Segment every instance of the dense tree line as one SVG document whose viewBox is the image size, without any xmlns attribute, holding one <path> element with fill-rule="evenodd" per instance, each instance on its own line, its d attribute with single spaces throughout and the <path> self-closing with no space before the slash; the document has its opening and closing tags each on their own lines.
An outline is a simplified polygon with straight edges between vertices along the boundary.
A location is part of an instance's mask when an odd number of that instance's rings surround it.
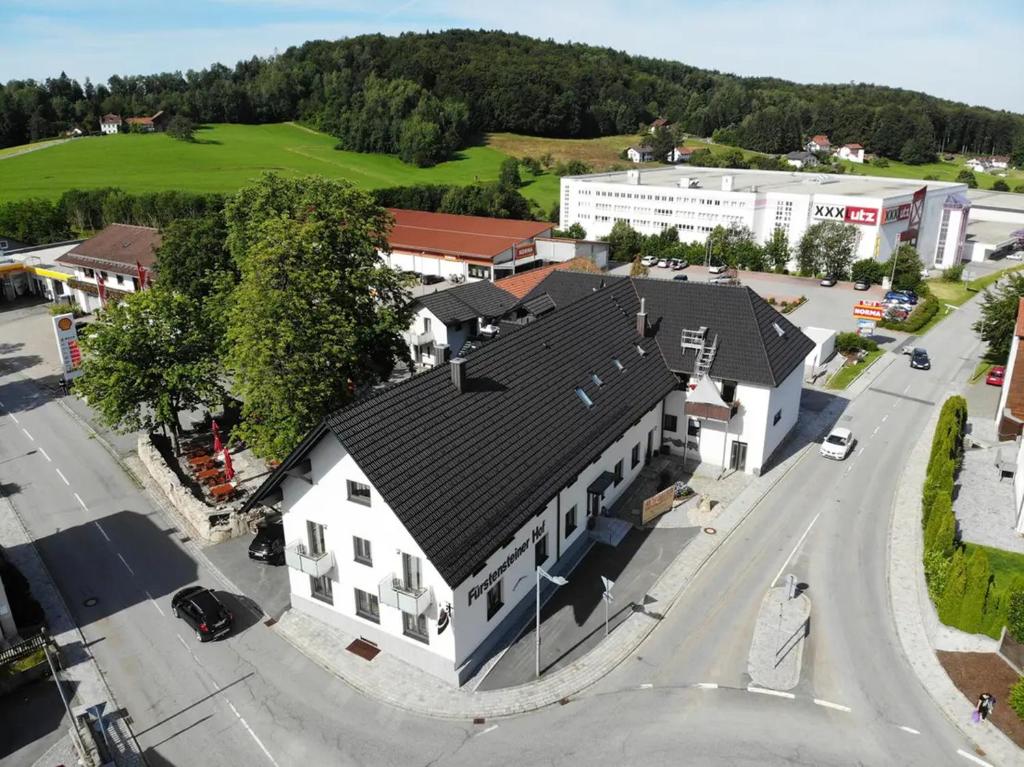
<svg viewBox="0 0 1024 767">
<path fill-rule="evenodd" d="M 54 135 L 75 125 L 94 132 L 103 113 L 150 114 L 160 109 L 201 122 L 262 123 L 297 119 L 336 135 L 344 149 L 393 152 L 412 162 L 430 164 L 448 156 L 474 134 L 485 131 L 508 131 L 542 136 L 581 137 L 631 133 L 660 115 L 674 121 L 681 130 L 764 152 L 779 153 L 797 149 L 808 134 L 826 133 L 835 144 L 858 142 L 881 156 L 922 161 L 938 150 L 1014 154 L 1024 162 L 1024 116 L 947 101 L 916 92 L 867 84 L 801 85 L 772 78 L 744 78 L 582 44 L 563 44 L 501 32 L 451 30 L 437 33 L 362 36 L 336 41 L 311 41 L 269 58 L 252 58 L 230 67 L 219 64 L 197 71 L 111 77 L 106 84 L 79 83 L 63 74 L 43 81 L 10 81 L 0 89 L 0 147 Z"/>
</svg>

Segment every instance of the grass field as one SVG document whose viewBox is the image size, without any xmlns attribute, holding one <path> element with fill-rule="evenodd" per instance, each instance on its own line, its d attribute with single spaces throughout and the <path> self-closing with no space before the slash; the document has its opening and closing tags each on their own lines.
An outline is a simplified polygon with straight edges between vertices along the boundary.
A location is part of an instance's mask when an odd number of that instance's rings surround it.
<svg viewBox="0 0 1024 767">
<path fill-rule="evenodd" d="M 287 175 L 318 174 L 333 178 L 346 179 L 365 189 L 428 183 L 461 185 L 496 180 L 505 153 L 493 146 L 477 146 L 461 151 L 457 159 L 423 170 L 390 156 L 334 150 L 336 139 L 292 123 L 264 125 L 212 125 L 197 132 L 197 143 L 179 142 L 163 134 L 131 134 L 82 138 L 0 161 L 0 201 L 36 196 L 55 198 L 68 189 L 117 186 L 133 193 L 174 189 L 201 192 L 231 192 L 255 179 L 261 172 L 272 170 Z M 523 195 L 538 202 L 546 214 L 558 199 L 559 179 L 547 173 L 535 178 L 524 174 Z"/>
<path fill-rule="evenodd" d="M 933 176 L 942 181 L 955 181 L 958 174 L 967 168 L 964 164 L 969 156 L 957 156 L 953 161 L 942 161 L 921 165 L 909 165 L 891 159 L 887 167 L 880 167 L 870 164 L 857 164 L 843 160 L 839 161 L 847 168 L 847 172 L 852 174 L 901 178 L 922 179 L 926 176 Z M 1024 184 L 1024 171 L 1017 169 L 1006 170 L 1006 177 L 1002 178 L 1012 190 L 1015 186 Z M 989 189 L 1000 177 L 992 174 L 975 172 L 979 188 Z"/>
</svg>

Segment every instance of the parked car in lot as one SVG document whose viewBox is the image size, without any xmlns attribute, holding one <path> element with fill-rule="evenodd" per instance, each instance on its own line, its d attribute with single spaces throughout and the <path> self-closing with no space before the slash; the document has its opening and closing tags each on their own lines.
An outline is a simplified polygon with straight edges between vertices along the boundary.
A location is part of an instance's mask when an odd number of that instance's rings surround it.
<svg viewBox="0 0 1024 767">
<path fill-rule="evenodd" d="M 851 430 L 846 428 L 837 427 L 830 432 L 823 442 L 820 449 L 820 454 L 825 457 L 836 460 L 844 460 L 852 450 L 855 442 Z"/>
<path fill-rule="evenodd" d="M 918 298 L 915 292 L 910 290 L 896 291 L 892 290 L 887 292 L 884 300 L 888 302 L 915 305 L 918 303 Z"/>
<path fill-rule="evenodd" d="M 838 281 L 836 275 L 828 275 L 820 281 L 820 285 L 824 287 L 832 287 L 836 285 Z"/>
<path fill-rule="evenodd" d="M 930 360 L 927 352 L 924 348 L 916 347 L 912 350 L 910 357 L 910 367 L 914 369 L 930 370 Z"/>
<path fill-rule="evenodd" d="M 871 283 L 866 280 L 857 280 L 854 284 L 854 290 L 861 291 L 867 291 L 870 287 Z"/>
<path fill-rule="evenodd" d="M 646 256 L 641 259 L 641 263 L 643 266 L 650 267 L 655 266 L 657 262 L 657 259 L 651 256 Z"/>
<path fill-rule="evenodd" d="M 708 266 L 708 273 L 717 275 L 725 273 L 728 268 L 726 264 L 713 264 Z"/>
<path fill-rule="evenodd" d="M 424 285 L 430 285 L 438 283 L 443 282 L 445 278 L 439 275 L 435 274 L 423 274 L 421 278 L 421 283 Z"/>
<path fill-rule="evenodd" d="M 673 275 L 673 280 L 678 281 L 688 281 L 688 276 L 685 274 L 678 274 L 674 276 Z"/>
<path fill-rule="evenodd" d="M 284 564 L 284 550 L 285 546 L 283 524 L 279 521 L 271 521 L 259 526 L 256 534 L 248 549 L 248 555 L 250 559 L 266 562 L 272 564 Z"/>
<path fill-rule="evenodd" d="M 669 260 L 663 258 L 658 261 L 657 266 L 661 268 L 669 268 L 670 264 Z"/>
<path fill-rule="evenodd" d="M 986 378 L 986 384 L 996 386 L 1003 386 L 1005 377 L 1005 366 L 993 366 L 990 370 Z"/>
<path fill-rule="evenodd" d="M 671 268 L 676 271 L 685 269 L 689 265 L 687 261 L 685 261 L 678 259 L 673 259 L 671 263 Z"/>
<path fill-rule="evenodd" d="M 233 616 L 226 608 L 211 589 L 196 585 L 177 592 L 172 598 L 171 605 L 175 617 L 181 619 L 195 631 L 196 638 L 201 642 L 220 637 L 230 632 L 233 622 Z"/>
</svg>

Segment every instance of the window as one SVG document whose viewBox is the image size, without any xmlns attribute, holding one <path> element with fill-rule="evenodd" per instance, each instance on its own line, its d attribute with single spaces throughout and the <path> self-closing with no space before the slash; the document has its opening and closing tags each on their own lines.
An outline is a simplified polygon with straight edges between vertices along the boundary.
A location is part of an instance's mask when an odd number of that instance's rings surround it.
<svg viewBox="0 0 1024 767">
<path fill-rule="evenodd" d="M 631 469 L 636 468 L 639 463 L 640 443 L 636 443 L 633 447 L 631 453 Z"/>
<path fill-rule="evenodd" d="M 358 616 L 376 623 L 380 623 L 379 604 L 378 597 L 371 593 L 356 588 L 354 589 L 355 597 L 356 612 Z"/>
<path fill-rule="evenodd" d="M 547 535 L 545 534 L 536 541 L 534 545 L 535 553 L 535 567 L 538 567 L 544 564 L 548 558 Z"/>
<path fill-rule="evenodd" d="M 663 429 L 666 431 L 676 432 L 678 424 L 678 417 L 674 415 L 665 414 L 663 418 Z"/>
<path fill-rule="evenodd" d="M 477 279 L 490 279 L 491 275 L 491 271 L 489 267 L 471 264 L 468 267 L 468 273 L 469 277 Z"/>
<path fill-rule="evenodd" d="M 778 424 L 778 423 L 781 419 L 782 414 L 782 410 L 781 409 L 775 413 L 773 419 L 773 425 Z"/>
<path fill-rule="evenodd" d="M 347 482 L 348 492 L 348 500 L 367 506 L 371 505 L 370 487 L 365 484 L 350 480 Z"/>
<path fill-rule="evenodd" d="M 735 399 L 737 385 L 737 381 L 732 381 L 722 380 L 722 399 L 727 403 L 732 403 Z"/>
<path fill-rule="evenodd" d="M 368 540 L 353 536 L 354 552 L 354 557 L 355 561 L 366 565 L 372 565 L 371 543 Z"/>
<path fill-rule="evenodd" d="M 402 552 L 403 578 L 403 585 L 406 590 L 414 593 L 419 591 L 422 587 L 422 571 L 420 559 L 413 555 Z"/>
<path fill-rule="evenodd" d="M 132 282 L 134 290 L 137 292 L 140 290 L 140 284 L 138 278 L 132 278 Z"/>
<path fill-rule="evenodd" d="M 700 433 L 701 425 L 699 420 L 691 418 L 688 424 L 688 430 L 687 432 L 689 436 L 699 437 Z"/>
<path fill-rule="evenodd" d="M 502 590 L 502 582 L 500 579 L 487 593 L 487 619 L 490 620 L 503 607 Z"/>
<path fill-rule="evenodd" d="M 429 643 L 427 632 L 426 619 L 424 615 L 417 616 L 403 611 L 403 633 L 407 636 L 418 640 L 424 643 Z"/>
<path fill-rule="evenodd" d="M 93 270 L 88 268 L 84 268 L 86 269 L 83 269 L 83 273 L 84 277 L 92 279 L 95 275 L 95 274 Z"/>
<path fill-rule="evenodd" d="M 577 510 L 575 505 L 565 512 L 564 517 L 564 526 L 565 532 L 564 534 L 566 538 L 572 533 L 574 532 L 577 527 Z"/>
<path fill-rule="evenodd" d="M 312 597 L 320 601 L 333 605 L 332 583 L 328 575 L 317 578 L 310 575 L 310 588 Z"/>
<path fill-rule="evenodd" d="M 423 321 L 423 325 L 424 333 L 429 333 L 431 329 L 431 319 L 424 316 Z"/>
<path fill-rule="evenodd" d="M 119 274 L 115 275 L 116 283 L 116 284 L 121 285 L 123 285 L 124 281 L 124 277 L 122 275 Z"/>
<path fill-rule="evenodd" d="M 314 522 L 307 520 L 308 549 L 310 555 L 315 557 L 326 553 L 325 534 L 325 526 Z"/>
<path fill-rule="evenodd" d="M 617 486 L 621 481 L 623 477 L 623 461 L 621 460 L 615 464 L 613 472 L 614 476 L 613 486 Z"/>
<path fill-rule="evenodd" d="M 100 277 L 105 283 L 108 279 L 108 273 L 104 271 L 100 271 L 99 274 Z"/>
</svg>

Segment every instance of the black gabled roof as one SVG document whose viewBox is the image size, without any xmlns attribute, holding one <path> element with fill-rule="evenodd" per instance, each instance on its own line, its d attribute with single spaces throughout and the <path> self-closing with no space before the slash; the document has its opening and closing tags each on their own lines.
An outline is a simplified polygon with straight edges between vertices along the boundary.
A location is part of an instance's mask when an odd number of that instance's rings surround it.
<svg viewBox="0 0 1024 767">
<path fill-rule="evenodd" d="M 465 322 L 479 317 L 494 318 L 502 316 L 515 305 L 517 298 L 503 289 L 486 280 L 481 280 L 419 296 L 414 301 L 428 308 L 442 323 Z"/>
<path fill-rule="evenodd" d="M 804 360 L 814 347 L 813 342 L 750 288 L 695 282 L 641 278 L 615 277 L 558 270 L 549 275 L 518 304 L 519 309 L 547 294 L 560 311 L 606 284 L 630 283 L 634 290 L 627 309 L 632 313 L 639 311 L 639 298 L 645 299 L 648 324 L 657 339 L 666 363 L 674 372 L 688 374 L 694 373 L 695 354 L 685 353 L 680 344 L 682 329 L 697 330 L 702 326 L 708 328 L 708 342 L 718 338 L 717 351 L 710 370 L 711 377 L 770 387 L 778 385 Z M 779 335 L 772 324 L 778 325 L 785 335 Z"/>
<path fill-rule="evenodd" d="M 654 339 L 637 336 L 634 315 L 624 307 L 637 303 L 631 283 L 620 281 L 520 329 L 497 343 L 484 346 L 467 359 L 468 388 L 460 394 L 451 381 L 449 366 L 442 366 L 329 416 L 327 424 L 448 583 L 455 587 L 471 574 L 553 496 L 677 385 L 676 378 L 666 367 Z M 588 408 L 574 390 L 580 386 L 594 403 Z M 616 357 L 626 364 L 623 372 L 614 367 Z M 599 387 L 591 378 L 596 373 L 603 383 Z"/>
</svg>

